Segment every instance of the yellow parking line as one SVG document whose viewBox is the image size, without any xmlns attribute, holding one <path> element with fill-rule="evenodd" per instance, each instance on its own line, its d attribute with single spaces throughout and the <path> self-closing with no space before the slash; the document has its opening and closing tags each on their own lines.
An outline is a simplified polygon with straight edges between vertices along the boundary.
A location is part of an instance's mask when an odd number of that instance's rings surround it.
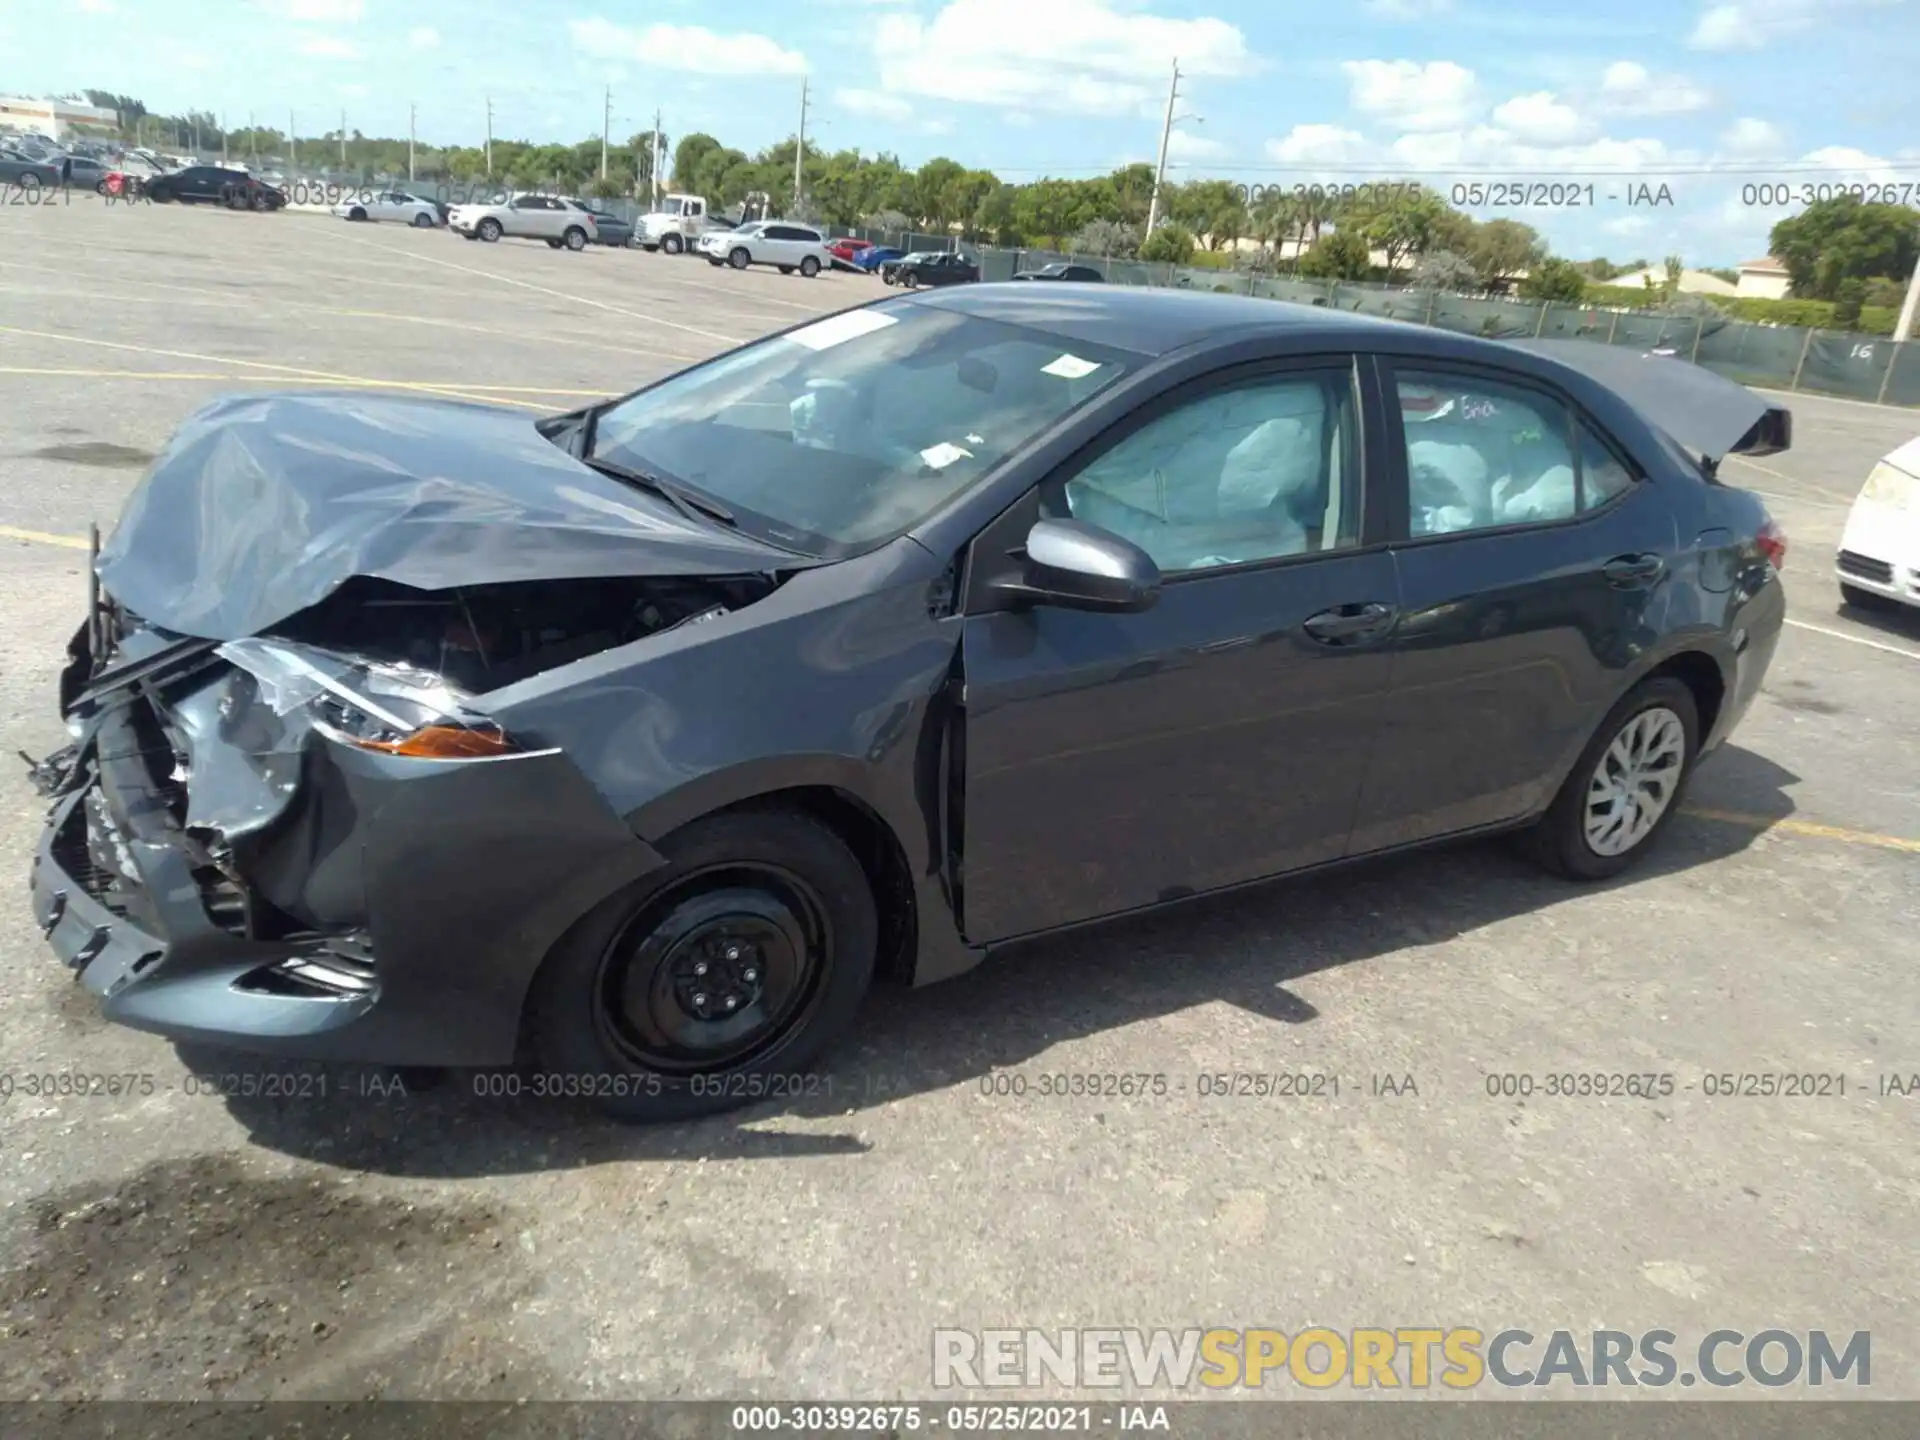
<svg viewBox="0 0 1920 1440">
<path fill-rule="evenodd" d="M 525 401 L 497 399 L 478 385 L 464 387 L 438 386 L 422 382 L 387 381 L 303 367 L 285 366 L 267 362 L 156 347 L 0 325 L 0 334 L 11 334 L 135 353 L 221 364 L 264 371 L 279 376 L 353 386 L 405 389 L 471 401 L 478 400 L 536 410 L 545 410 L 549 407 Z"/>
<path fill-rule="evenodd" d="M 0 524 L 0 538 L 5 538 L 85 551 L 90 548 L 89 540 L 82 537 L 66 536 Z"/>
<path fill-rule="evenodd" d="M 214 372 L 178 372 L 92 369 L 77 367 L 28 367 L 0 366 L 0 374 L 175 381 L 226 381 L 246 383 L 303 384 L 335 384 L 334 379 L 273 375 L 250 375 Z M 606 398 L 617 392 L 603 390 L 564 389 L 526 386 L 502 386 L 483 383 L 390 381 L 360 378 L 353 381 L 354 385 L 381 388 L 424 388 L 432 390 L 469 390 L 494 394 L 526 394 L 565 397 Z"/>
<path fill-rule="evenodd" d="M 1762 831 L 1776 830 L 1809 838 L 1830 840 L 1842 843 L 1920 854 L 1920 840 L 1826 825 L 1789 818 L 1777 818 L 1753 813 L 1687 806 L 1681 813 L 1692 817 Z"/>
</svg>

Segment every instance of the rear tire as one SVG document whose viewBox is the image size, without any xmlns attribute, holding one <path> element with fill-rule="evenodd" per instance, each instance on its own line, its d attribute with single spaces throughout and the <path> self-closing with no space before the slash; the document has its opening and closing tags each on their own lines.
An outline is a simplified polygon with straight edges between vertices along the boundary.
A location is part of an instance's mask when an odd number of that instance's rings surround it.
<svg viewBox="0 0 1920 1440">
<path fill-rule="evenodd" d="M 548 239 L 546 242 L 550 248 L 558 250 L 562 247 L 562 242 L 557 239 Z"/>
<path fill-rule="evenodd" d="M 799 267 L 800 274 L 805 278 L 814 278 L 820 271 L 820 263 L 817 258 L 809 256 L 803 259 Z"/>
<path fill-rule="evenodd" d="M 354 222 L 365 222 L 368 218 L 367 213 L 364 208 L 356 206 L 349 213 L 348 220 Z"/>
<path fill-rule="evenodd" d="M 577 253 L 583 251 L 587 245 L 587 235 L 583 228 L 575 226 L 567 229 L 562 239 L 562 245 L 570 251 Z"/>
<path fill-rule="evenodd" d="M 1546 813 L 1518 838 L 1525 853 L 1549 871 L 1572 880 L 1601 880 L 1624 872 L 1648 852 L 1679 811 L 1692 775 L 1700 741 L 1698 709 L 1692 690 L 1679 679 L 1663 676 L 1642 681 L 1618 703 L 1598 728 Z"/>
<path fill-rule="evenodd" d="M 839 837 L 816 820 L 787 810 L 747 809 L 705 817 L 660 843 L 669 864 L 604 902 L 576 922 L 545 960 L 529 995 L 526 1019 L 530 1055 L 541 1074 L 579 1077 L 586 1098 L 605 1113 L 631 1121 L 678 1120 L 730 1110 L 760 1098 L 795 1094 L 791 1079 L 850 1027 L 872 978 L 880 928 L 867 875 Z"/>
</svg>

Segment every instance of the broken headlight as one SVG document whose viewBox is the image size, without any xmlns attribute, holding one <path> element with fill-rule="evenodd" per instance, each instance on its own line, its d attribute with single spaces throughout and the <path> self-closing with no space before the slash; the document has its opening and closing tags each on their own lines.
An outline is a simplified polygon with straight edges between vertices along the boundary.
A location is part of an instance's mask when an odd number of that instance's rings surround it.
<svg viewBox="0 0 1920 1440">
<path fill-rule="evenodd" d="M 216 653 L 253 677 L 263 702 L 281 717 L 302 709 L 315 726 L 335 740 L 366 750 L 409 757 L 448 760 L 487 758 L 520 752 L 521 747 L 496 723 L 467 709 L 467 697 L 433 673 L 409 666 L 361 660 L 302 645 L 258 639 L 245 639 L 221 645 Z"/>
</svg>

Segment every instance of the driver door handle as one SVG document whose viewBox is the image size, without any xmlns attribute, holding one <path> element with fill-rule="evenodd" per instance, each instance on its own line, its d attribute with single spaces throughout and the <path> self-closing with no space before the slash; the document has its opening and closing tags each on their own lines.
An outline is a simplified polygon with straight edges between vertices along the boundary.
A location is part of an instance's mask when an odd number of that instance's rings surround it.
<svg viewBox="0 0 1920 1440">
<path fill-rule="evenodd" d="M 1323 611 L 1307 618 L 1302 625 L 1311 638 L 1328 644 L 1349 645 L 1377 638 L 1391 629 L 1397 615 L 1395 607 L 1378 602 L 1366 602 L 1346 605 Z"/>
</svg>

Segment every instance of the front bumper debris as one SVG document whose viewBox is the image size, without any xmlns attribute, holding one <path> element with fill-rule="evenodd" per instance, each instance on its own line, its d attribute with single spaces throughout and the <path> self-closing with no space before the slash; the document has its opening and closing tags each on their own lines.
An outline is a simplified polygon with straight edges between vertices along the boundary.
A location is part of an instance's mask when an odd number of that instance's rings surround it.
<svg viewBox="0 0 1920 1440">
<path fill-rule="evenodd" d="M 521 1007 L 539 961 L 567 927 L 593 904 L 664 861 L 620 819 L 566 757 L 556 749 L 481 761 L 422 760 L 368 752 L 313 733 L 305 751 L 298 788 L 283 814 L 230 851 L 187 825 L 190 787 L 152 694 L 137 686 L 102 703 L 67 750 L 34 765 L 34 778 L 54 797 L 31 871 L 32 911 L 50 945 L 113 1020 L 178 1039 L 283 1056 L 381 1065 L 492 1066 L 515 1059 Z"/>
</svg>

